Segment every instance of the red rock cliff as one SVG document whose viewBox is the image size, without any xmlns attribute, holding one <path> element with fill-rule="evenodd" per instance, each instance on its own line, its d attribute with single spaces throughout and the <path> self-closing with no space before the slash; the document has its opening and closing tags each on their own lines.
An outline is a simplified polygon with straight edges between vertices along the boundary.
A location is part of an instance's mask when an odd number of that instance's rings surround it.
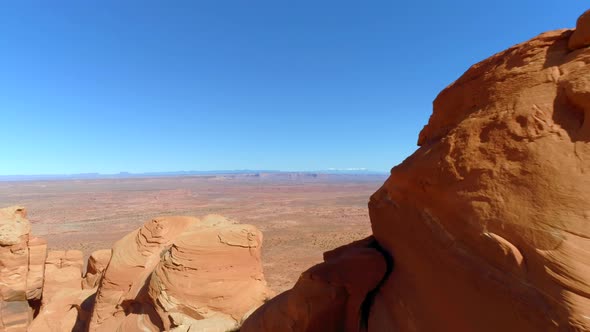
<svg viewBox="0 0 590 332">
<path fill-rule="evenodd" d="M 395 265 L 386 280 L 371 293 L 363 286 L 376 284 L 359 276 L 347 287 L 364 290 L 370 299 L 367 317 L 356 318 L 368 320 L 368 331 L 491 331 L 590 331 L 590 46 L 590 11 L 578 20 L 577 29 L 548 32 L 493 56 L 473 66 L 460 78 L 441 92 L 434 102 L 434 112 L 419 136 L 419 149 L 401 164 L 392 169 L 390 178 L 370 199 L 369 207 L 373 233 L 379 247 L 394 260 Z M 320 310 L 306 310 L 321 301 L 309 294 L 298 302 L 305 309 L 295 309 L 291 301 L 314 289 L 306 275 L 318 271 L 316 267 L 311 269 L 281 301 L 272 301 L 259 309 L 247 320 L 242 331 L 270 331 L 279 326 L 284 331 L 328 331 L 306 322 L 315 319 L 324 322 L 350 319 L 350 315 L 334 309 L 347 306 L 335 301 Z M 314 285 L 330 284 L 355 266 L 334 265 L 332 270 L 315 279 Z M 364 330 L 363 322 L 346 326 L 345 331 Z M 365 276 L 384 271 L 363 266 Z M 357 302 L 356 312 L 368 310 Z M 334 317 L 334 311 L 346 316 Z M 325 269 L 331 262 L 320 264 Z"/>
</svg>

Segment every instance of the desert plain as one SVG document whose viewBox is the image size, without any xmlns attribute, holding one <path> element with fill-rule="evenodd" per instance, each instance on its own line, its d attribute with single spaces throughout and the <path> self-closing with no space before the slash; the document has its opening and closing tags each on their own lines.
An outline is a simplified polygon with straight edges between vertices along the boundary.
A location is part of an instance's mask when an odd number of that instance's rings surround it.
<svg viewBox="0 0 590 332">
<path fill-rule="evenodd" d="M 293 287 L 302 271 L 321 261 L 323 252 L 365 237 L 371 234 L 367 205 L 368 199 L 384 182 L 386 175 L 354 175 L 299 173 L 228 174 L 192 176 L 88 179 L 13 181 L 0 182 L 0 206 L 22 205 L 27 208 L 33 234 L 46 239 L 50 250 L 69 249 L 82 250 L 86 257 L 95 250 L 112 247 L 113 243 L 155 216 L 184 215 L 201 216 L 209 214 L 219 214 L 241 223 L 252 224 L 263 232 L 262 258 L 265 277 L 271 290 L 278 293 Z"/>
</svg>

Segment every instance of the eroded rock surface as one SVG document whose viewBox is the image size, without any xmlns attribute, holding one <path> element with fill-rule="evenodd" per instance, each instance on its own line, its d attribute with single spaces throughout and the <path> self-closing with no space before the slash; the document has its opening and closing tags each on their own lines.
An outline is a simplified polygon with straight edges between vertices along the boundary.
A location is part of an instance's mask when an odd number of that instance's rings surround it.
<svg viewBox="0 0 590 332">
<path fill-rule="evenodd" d="M 220 216 L 212 215 L 201 219 L 192 217 L 169 217 L 154 219 L 116 243 L 113 248 L 112 255 L 100 283 L 90 324 L 90 331 L 121 331 L 202 330 L 206 327 L 209 332 L 226 331 L 237 327 L 246 313 L 259 306 L 269 294 L 263 274 L 260 256 L 262 234 L 253 226 L 234 223 Z"/>
<path fill-rule="evenodd" d="M 147 281 L 153 270 L 159 262 L 162 254 L 173 242 L 175 238 L 179 235 L 191 224 L 199 220 L 195 217 L 168 217 L 154 219 L 148 222 L 144 226 L 129 234 L 115 244 L 112 250 L 112 256 L 102 278 L 98 289 L 95 306 L 90 323 L 90 331 L 116 331 L 126 315 L 126 311 L 132 310 L 139 293 L 145 286 Z"/>
<path fill-rule="evenodd" d="M 47 256 L 47 244 L 45 240 L 37 237 L 30 237 L 28 243 L 29 253 L 29 257 L 27 279 L 27 299 L 31 301 L 40 301 L 42 297 L 45 271 L 45 264 Z"/>
<path fill-rule="evenodd" d="M 0 331 L 25 331 L 33 318 L 34 311 L 38 309 L 38 300 L 40 300 L 42 281 L 38 279 L 43 272 L 43 268 L 46 252 L 46 246 L 44 241 L 37 239 L 29 239 L 30 224 L 26 217 L 26 210 L 22 207 L 9 207 L 0 209 Z M 33 307 L 29 304 L 29 300 L 34 303 Z"/>
<path fill-rule="evenodd" d="M 548 32 L 493 56 L 473 66 L 460 78 L 441 92 L 434 102 L 434 112 L 419 136 L 419 149 L 401 164 L 392 169 L 390 178 L 370 199 L 369 208 L 374 237 L 384 251 L 394 259 L 396 267 L 374 295 L 368 318 L 368 331 L 590 331 L 590 131 L 590 15 L 587 11 L 578 21 L 577 29 Z M 294 288 L 276 298 L 253 314 L 244 325 L 246 331 L 357 331 L 363 328 L 333 326 L 331 318 L 334 314 L 345 320 L 350 316 L 343 314 L 341 300 L 325 301 L 332 284 L 302 291 L 303 284 L 318 284 L 316 278 L 302 278 Z M 318 325 L 311 324 L 317 308 L 326 313 Z M 343 273 L 345 269 L 335 266 L 333 273 Z M 311 303 L 302 307 L 291 303 Z"/>
<path fill-rule="evenodd" d="M 98 287 L 101 278 L 110 260 L 112 251 L 111 249 L 101 249 L 93 252 L 88 259 L 87 268 L 85 276 L 82 282 L 82 289 L 90 289 Z"/>
<path fill-rule="evenodd" d="M 578 23 L 578 29 L 549 32 L 511 48 L 471 67 L 462 77 L 441 92 L 434 103 L 434 111 L 427 126 L 420 133 L 420 149 L 400 165 L 392 169 L 391 176 L 380 190 L 371 197 L 370 212 L 374 234 L 379 243 L 395 257 L 396 268 L 376 299 L 368 330 L 378 331 L 385 326 L 400 331 L 590 331 L 590 212 L 590 176 L 590 121 L 590 50 L 585 42 L 590 31 L 586 13 Z"/>
<path fill-rule="evenodd" d="M 187 217 L 167 217 L 154 219 L 117 242 L 113 249 L 94 251 L 89 258 L 86 274 L 82 276 L 83 262 L 82 252 L 75 250 L 47 252 L 46 241 L 31 236 L 25 209 L 20 207 L 0 209 L 0 331 L 22 332 L 105 331 L 195 331 L 224 332 L 237 328 L 245 316 L 259 306 L 270 296 L 262 271 L 261 255 L 262 235 L 254 226 L 235 223 L 217 215 L 211 215 L 203 218 Z"/>
<path fill-rule="evenodd" d="M 49 303 L 57 292 L 64 290 L 73 290 L 78 291 L 82 289 L 83 252 L 76 250 L 59 250 L 57 251 L 49 251 L 47 257 L 45 264 L 45 276 L 43 290 L 43 304 Z"/>
<path fill-rule="evenodd" d="M 568 45 L 571 50 L 575 50 L 586 47 L 590 46 L 590 9 L 580 16 L 577 22 L 575 30 L 570 38 L 569 37 Z"/>
<path fill-rule="evenodd" d="M 304 331 L 357 331 L 364 325 L 362 321 L 366 320 L 364 308 L 370 306 L 372 298 L 371 292 L 378 287 L 389 271 L 391 262 L 387 262 L 383 255 L 375 247 L 375 240 L 371 237 L 323 254 L 324 262 L 313 267 L 302 274 L 294 288 L 283 293 L 272 299 L 253 313 L 245 322 L 240 331 L 245 332 L 270 331 L 283 331 L 287 332 Z"/>
<path fill-rule="evenodd" d="M 28 328 L 26 332 L 43 332 L 86 331 L 93 304 L 95 293 L 95 289 L 85 289 L 87 290 L 66 288 L 55 292 L 50 301 L 44 304 L 39 313 Z"/>
<path fill-rule="evenodd" d="M 196 331 L 203 330 L 202 325 L 213 319 L 217 321 L 217 329 L 207 329 L 211 331 L 227 331 L 238 327 L 243 317 L 251 310 L 261 305 L 270 294 L 263 276 L 261 257 L 262 233 L 255 226 L 235 224 L 220 216 L 211 215 L 192 225 L 176 239 L 171 247 L 163 256 L 151 277 L 148 292 L 150 300 L 153 304 L 162 322 L 164 330 L 184 325 Z M 202 288 L 196 285 L 207 285 Z"/>
</svg>

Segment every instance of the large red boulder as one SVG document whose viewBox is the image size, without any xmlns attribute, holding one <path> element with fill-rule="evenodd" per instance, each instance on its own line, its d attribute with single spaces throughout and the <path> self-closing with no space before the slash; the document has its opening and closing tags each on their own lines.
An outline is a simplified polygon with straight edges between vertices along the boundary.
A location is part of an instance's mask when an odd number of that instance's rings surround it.
<svg viewBox="0 0 590 332">
<path fill-rule="evenodd" d="M 374 237 L 385 255 L 393 258 L 395 266 L 385 282 L 369 294 L 368 331 L 449 331 L 462 332 L 531 331 L 590 331 L 590 46 L 590 15 L 587 11 L 578 21 L 576 30 L 562 30 L 545 33 L 493 56 L 473 66 L 461 77 L 441 92 L 434 102 L 434 112 L 419 136 L 419 149 L 402 163 L 391 170 L 391 176 L 370 199 L 369 208 Z M 329 278 L 308 278 L 305 274 L 296 286 L 253 314 L 244 325 L 246 331 L 359 331 L 366 327 L 334 325 L 334 320 L 349 321 L 350 315 L 344 313 L 342 294 L 330 295 L 334 285 Z M 346 266 L 334 265 L 326 276 L 347 272 Z M 362 286 L 367 281 L 358 275 L 352 282 Z"/>
</svg>

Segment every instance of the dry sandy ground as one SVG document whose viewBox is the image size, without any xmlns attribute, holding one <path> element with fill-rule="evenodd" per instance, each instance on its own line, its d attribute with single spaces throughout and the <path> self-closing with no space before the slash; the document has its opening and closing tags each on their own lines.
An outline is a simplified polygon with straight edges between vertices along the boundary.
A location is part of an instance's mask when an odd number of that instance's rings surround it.
<svg viewBox="0 0 590 332">
<path fill-rule="evenodd" d="M 277 292 L 290 288 L 305 269 L 322 260 L 322 252 L 370 235 L 370 227 L 367 208 L 368 197 L 386 180 L 384 176 L 352 176 L 320 175 L 316 177 L 287 174 L 255 177 L 240 175 L 152 178 L 49 181 L 10 182 L 0 182 L 0 206 L 23 205 L 28 209 L 33 228 L 33 233 L 46 239 L 52 249 L 81 249 L 87 255 L 94 250 L 111 247 L 114 242 L 149 219 L 160 215 L 191 215 L 200 216 L 211 213 L 221 214 L 241 222 L 256 225 L 264 233 L 263 260 L 265 274 L 270 287 Z"/>
</svg>

